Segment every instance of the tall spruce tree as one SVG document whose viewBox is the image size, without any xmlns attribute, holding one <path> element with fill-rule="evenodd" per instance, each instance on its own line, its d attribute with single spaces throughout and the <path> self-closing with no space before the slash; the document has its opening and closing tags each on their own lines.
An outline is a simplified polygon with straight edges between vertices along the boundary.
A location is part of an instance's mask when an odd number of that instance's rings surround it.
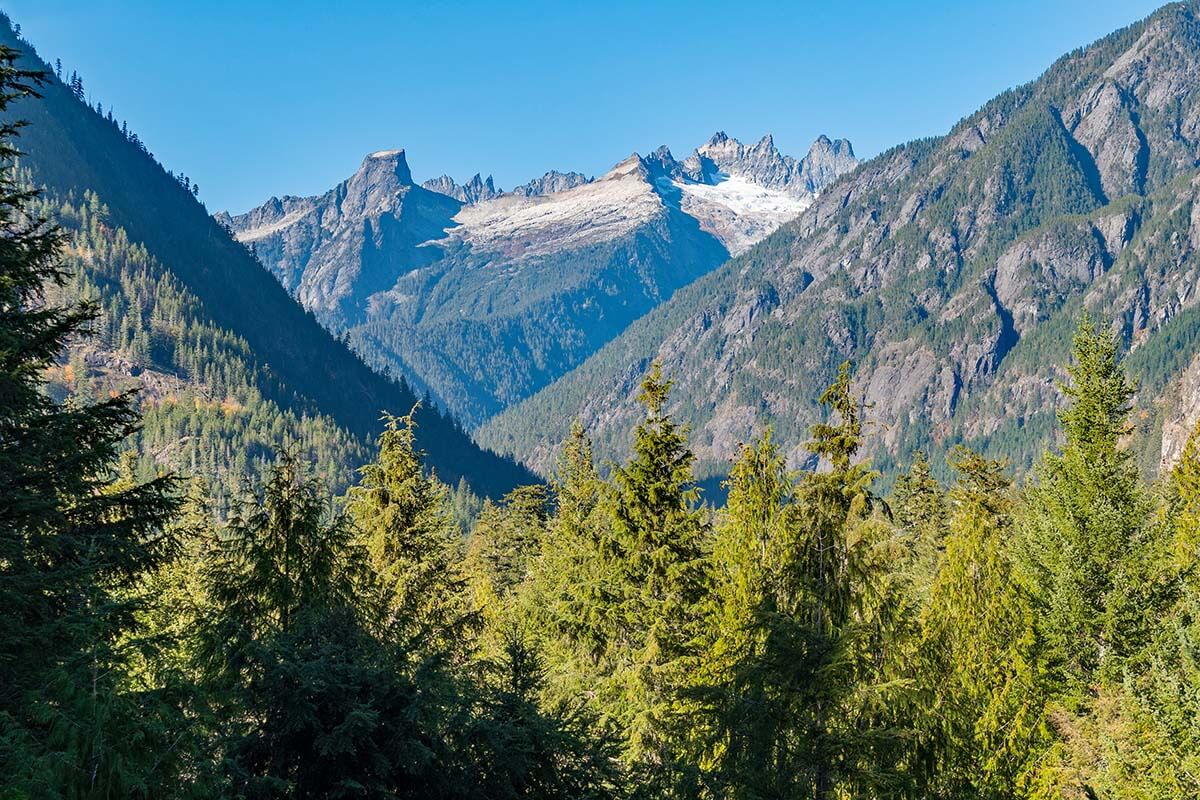
<svg viewBox="0 0 1200 800">
<path fill-rule="evenodd" d="M 1165 545 L 1159 549 L 1144 547 L 1142 584 L 1157 591 L 1158 600 L 1145 605 L 1162 611 L 1157 615 L 1151 640 L 1123 669 L 1120 682 L 1099 682 L 1090 698 L 1071 709 L 1057 709 L 1053 719 L 1060 738 L 1043 762 L 1036 786 L 1039 798 L 1089 794 L 1097 797 L 1200 798 L 1200 555 L 1200 435 L 1193 430 L 1178 463 L 1164 481 L 1165 519 L 1170 534 L 1151 543 Z"/>
<path fill-rule="evenodd" d="M 174 554 L 174 540 L 162 531 L 178 508 L 169 477 L 143 483 L 115 481 L 116 455 L 123 440 L 137 429 L 138 418 L 128 394 L 95 404 L 54 402 L 43 390 L 43 375 L 70 338 L 83 333 L 96 310 L 88 306 L 60 307 L 44 302 L 46 286 L 67 281 L 60 263 L 60 230 L 29 212 L 34 193 L 17 184 L 14 166 L 20 122 L 11 121 L 14 102 L 33 97 L 43 75 L 17 67 L 18 52 L 0 47 L 0 111 L 7 121 L 0 125 L 0 610 L 0 794 L 23 796 L 107 797 L 147 795 L 174 781 L 154 753 L 175 734 L 161 726 L 183 722 L 161 718 L 162 707 L 126 684 L 130 648 L 138 634 L 135 610 L 143 598 L 137 591 L 141 579 Z"/>
<path fill-rule="evenodd" d="M 581 425 L 576 421 L 558 459 L 552 486 L 555 512 L 549 521 L 538 552 L 530 564 L 528 582 L 519 599 L 521 615 L 538 644 L 539 656 L 544 672 L 540 692 L 543 705 L 569 715 L 582 715 L 589 719 L 596 738 L 621 740 L 620 718 L 623 713 L 624 694 L 613 677 L 620 644 L 611 638 L 611 613 L 616 607 L 618 583 L 613 553 L 610 509 L 604 501 L 606 487 L 596 471 L 590 442 Z"/>
</svg>

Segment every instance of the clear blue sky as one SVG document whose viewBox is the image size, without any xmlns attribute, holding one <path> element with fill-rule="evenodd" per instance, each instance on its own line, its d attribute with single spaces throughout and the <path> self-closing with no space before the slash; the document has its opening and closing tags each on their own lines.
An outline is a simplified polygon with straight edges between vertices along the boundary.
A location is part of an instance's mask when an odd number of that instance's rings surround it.
<svg viewBox="0 0 1200 800">
<path fill-rule="evenodd" d="M 272 195 L 319 193 L 351 173 L 369 150 L 404 147 L 417 180 L 447 172 L 461 181 L 478 171 L 508 188 L 552 168 L 598 174 L 635 149 L 643 153 L 664 142 L 682 157 L 718 128 L 746 141 L 771 131 L 781 149 L 799 156 L 819 133 L 850 138 L 859 154 L 869 156 L 904 140 L 940 133 L 1002 89 L 1033 79 L 1058 56 L 1150 13 L 1159 3 L 1137 0 L 1011 0 L 1007 2 L 893 1 L 775 3 L 753 0 L 638 3 L 621 1 L 522 3 L 266 0 L 0 0 L 42 55 L 80 72 L 91 97 L 112 105 L 168 167 L 191 176 L 210 210 L 243 211 Z"/>
</svg>

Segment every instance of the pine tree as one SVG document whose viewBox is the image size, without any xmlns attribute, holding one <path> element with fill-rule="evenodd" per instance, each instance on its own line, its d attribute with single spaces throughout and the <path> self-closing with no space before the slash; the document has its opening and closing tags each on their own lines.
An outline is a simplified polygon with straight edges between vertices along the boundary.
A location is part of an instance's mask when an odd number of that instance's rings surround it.
<svg viewBox="0 0 1200 800">
<path fill-rule="evenodd" d="M 71 337 L 83 331 L 96 312 L 88 306 L 61 307 L 43 302 L 47 285 L 63 286 L 67 279 L 60 262 L 61 232 L 29 211 L 35 195 L 17 184 L 13 166 L 19 122 L 0 123 L 0 479 L 0 672 L 0 795 L 136 796 L 173 777 L 152 771 L 153 749 L 165 736 L 157 702 L 124 686 L 129 664 L 117 641 L 137 634 L 138 582 L 174 554 L 174 540 L 162 531 L 177 509 L 169 477 L 143 483 L 114 481 L 115 458 L 122 441 L 136 430 L 138 419 L 127 394 L 93 405 L 54 402 L 43 390 L 43 374 Z M 16 100 L 34 96 L 41 74 L 17 68 L 18 52 L 0 47 L 0 111 L 8 112 Z"/>
</svg>

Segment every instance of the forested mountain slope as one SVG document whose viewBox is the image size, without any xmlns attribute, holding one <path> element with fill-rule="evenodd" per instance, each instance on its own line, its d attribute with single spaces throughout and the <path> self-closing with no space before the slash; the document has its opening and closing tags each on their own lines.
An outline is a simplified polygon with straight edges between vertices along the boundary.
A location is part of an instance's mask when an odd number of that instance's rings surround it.
<svg viewBox="0 0 1200 800">
<path fill-rule="evenodd" d="M 211 403 L 225 403 L 231 417 L 263 400 L 265 416 L 204 437 L 210 453 L 188 466 L 220 463 L 221 471 L 292 440 L 311 445 L 319 437 L 330 472 L 347 477 L 356 466 L 362 443 L 379 432 L 381 412 L 407 413 L 418 399 L 406 385 L 373 372 L 288 295 L 270 273 L 208 214 L 190 189 L 160 166 L 136 137 L 83 101 L 83 91 L 53 77 L 42 87 L 43 100 L 16 103 L 12 115 L 29 122 L 21 138 L 21 165 L 32 185 L 43 188 L 49 211 L 78 231 L 72 264 L 85 272 L 76 288 L 102 300 L 104 309 L 121 312 L 122 320 L 102 319 L 111 330 L 125 326 L 106 355 L 93 354 L 91 366 L 109 374 L 103 383 L 130 384 L 149 370 L 193 399 L 193 411 L 175 406 L 161 431 L 153 427 L 162 417 L 151 411 L 147 432 L 162 448 L 180 448 L 211 420 Z M 453 420 L 429 407 L 418 413 L 421 441 L 438 473 L 454 483 L 464 476 L 478 491 L 497 495 L 529 478 L 523 468 L 477 448 Z M 0 42 L 21 49 L 25 68 L 51 71 L 5 22 L 0 28 Z M 214 382 L 207 377 L 231 360 L 238 362 L 229 375 Z M 194 370 L 179 360 L 192 347 Z M 163 396 L 151 387 L 145 398 L 153 403 Z M 76 366 L 88 366 L 86 355 L 77 352 Z M 212 448 L 225 450 L 229 463 Z"/>
<path fill-rule="evenodd" d="M 1200 157 L 1200 26 L 1195 3 L 1169 5 L 1145 20 L 1061 58 L 1037 80 L 1000 95 L 940 137 L 912 142 L 882 154 L 834 183 L 798 219 L 656 309 L 566 377 L 482 427 L 476 439 L 544 470 L 574 416 L 595 432 L 600 453 L 612 457 L 637 416 L 631 389 L 654 358 L 676 382 L 674 411 L 691 423 L 702 472 L 719 474 L 740 443 L 770 422 L 793 467 L 810 462 L 802 443 L 808 426 L 819 418 L 816 399 L 843 360 L 852 359 L 870 405 L 869 451 L 885 471 L 917 449 L 943 451 L 962 441 L 1025 467 L 1051 434 L 1056 391 L 1043 365 L 1063 362 L 1073 319 L 1084 309 L 1111 324 L 1131 353 L 1129 367 L 1139 381 L 1145 466 L 1158 466 L 1162 419 L 1178 415 L 1179 376 L 1196 350 L 1200 211 L 1196 166 Z M 1186 421 L 1170 425 L 1165 451 L 1177 450 Z"/>
<path fill-rule="evenodd" d="M 471 426 L 529 395 L 573 367 L 673 293 L 766 236 L 808 206 L 828 182 L 857 164 L 848 141 L 820 137 L 802 160 L 781 154 L 769 136 L 748 147 L 720 132 L 681 162 L 664 147 L 645 157 L 635 153 L 595 180 L 553 172 L 507 193 L 476 176 L 461 187 L 447 176 L 415 185 L 404 150 L 384 150 L 368 154 L 355 174 L 321 196 L 274 198 L 244 215 L 220 217 L 275 273 L 281 282 L 331 329 L 348 332 L 352 344 L 373 366 L 410 376 Z"/>
</svg>

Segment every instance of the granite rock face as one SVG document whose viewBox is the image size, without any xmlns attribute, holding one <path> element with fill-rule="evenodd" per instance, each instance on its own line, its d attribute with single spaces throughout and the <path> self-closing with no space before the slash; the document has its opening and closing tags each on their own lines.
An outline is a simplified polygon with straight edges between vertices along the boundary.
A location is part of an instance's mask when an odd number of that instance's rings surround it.
<svg viewBox="0 0 1200 800">
<path fill-rule="evenodd" d="M 806 156 L 799 160 L 780 153 L 769 133 L 753 145 L 746 145 L 722 132 L 717 132 L 682 164 L 682 171 L 693 181 L 706 183 L 715 182 L 721 175 L 742 177 L 759 186 L 784 191 L 796 198 L 810 199 L 839 176 L 852 170 L 858 163 L 849 140 L 840 139 L 835 142 L 823 135 L 814 142 Z"/>
<path fill-rule="evenodd" d="M 266 263 L 290 292 L 327 323 L 335 326 L 358 316 L 370 294 L 392 287 L 396 275 L 431 261 L 437 255 L 421 244 L 442 236 L 462 204 L 444 195 L 414 185 L 403 150 L 387 150 L 369 154 L 352 176 L 322 196 L 274 198 L 246 214 L 229 218 L 238 239 L 253 245 L 260 260 Z"/>
<path fill-rule="evenodd" d="M 592 179 L 578 172 L 573 171 L 564 173 L 552 169 L 540 177 L 514 188 L 511 193 L 527 197 L 541 196 L 564 191 L 589 183 Z"/>
</svg>

